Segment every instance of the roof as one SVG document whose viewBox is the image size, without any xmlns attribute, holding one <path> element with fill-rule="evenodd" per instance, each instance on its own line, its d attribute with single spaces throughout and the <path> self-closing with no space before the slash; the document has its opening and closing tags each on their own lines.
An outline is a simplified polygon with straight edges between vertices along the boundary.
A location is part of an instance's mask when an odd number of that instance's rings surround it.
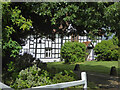
<svg viewBox="0 0 120 90">
<path fill-rule="evenodd" d="M 86 42 L 82 42 L 87 46 L 85 47 L 89 47 L 89 44 L 91 44 L 93 48 L 95 46 L 90 42 L 92 41 L 88 41 Z"/>
<path fill-rule="evenodd" d="M 86 41 L 88 42 L 83 42 L 86 46 L 87 48 L 88 46 L 91 42 L 92 41 L 90 41 Z"/>
</svg>

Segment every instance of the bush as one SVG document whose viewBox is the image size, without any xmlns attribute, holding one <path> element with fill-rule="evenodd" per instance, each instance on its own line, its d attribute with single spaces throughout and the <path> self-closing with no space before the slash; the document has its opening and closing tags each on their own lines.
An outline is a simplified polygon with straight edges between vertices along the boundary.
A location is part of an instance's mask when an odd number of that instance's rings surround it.
<svg viewBox="0 0 120 90">
<path fill-rule="evenodd" d="M 52 83 L 55 83 L 53 84 L 58 83 L 67 82 L 74 81 L 78 78 L 77 77 L 74 73 L 73 71 L 69 71 L 63 70 L 65 71 L 55 74 L 55 75 L 52 80 Z"/>
<path fill-rule="evenodd" d="M 40 86 L 44 85 L 51 84 L 51 81 L 49 77 L 49 73 L 47 71 L 43 70 L 42 70 L 35 65 L 33 65 L 33 66 L 24 70 L 21 70 L 18 76 L 18 77 L 13 85 L 10 86 L 16 89 L 30 88 L 31 87 Z"/>
<path fill-rule="evenodd" d="M 118 45 L 119 43 L 118 37 L 117 37 L 114 35 L 112 39 L 114 45 Z"/>
<path fill-rule="evenodd" d="M 94 49 L 96 55 L 98 56 L 96 58 L 99 62 L 99 60 L 108 61 L 117 61 L 118 59 L 119 54 L 118 51 L 118 46 L 113 44 L 113 40 L 103 40 L 102 42 L 97 44 Z"/>
<path fill-rule="evenodd" d="M 33 56 L 31 54 L 25 53 L 22 55 L 17 56 L 16 60 L 15 61 L 16 66 L 19 67 L 19 71 L 28 67 L 32 66 L 32 64 L 35 59 L 34 57 L 33 59 Z"/>
<path fill-rule="evenodd" d="M 65 71 L 55 74 L 55 75 L 52 80 L 52 83 L 56 84 L 57 83 L 67 82 L 74 81 L 78 80 L 78 76 L 76 76 L 76 74 L 72 71 L 71 70 L 69 71 L 63 70 Z M 88 90 L 94 90 L 92 89 L 98 90 L 98 87 L 94 84 L 96 83 L 90 82 L 88 80 Z M 64 90 L 68 90 L 70 87 L 71 89 L 70 90 L 74 90 L 75 89 L 76 90 L 78 87 L 78 90 L 82 90 L 83 86 L 82 85 L 79 85 L 75 86 L 69 87 L 66 89 Z"/>
<path fill-rule="evenodd" d="M 32 66 L 32 64 L 35 59 L 36 58 L 32 58 L 34 57 L 30 54 L 24 53 L 24 55 L 19 55 L 14 59 L 16 60 L 11 60 L 9 64 L 7 64 L 8 66 L 8 71 L 11 72 L 20 72 L 21 70 L 26 68 Z"/>
<path fill-rule="evenodd" d="M 5 71 L 3 73 L 3 77 L 2 75 L 3 81 L 3 82 L 9 85 L 13 83 L 14 83 L 15 80 L 20 71 L 25 69 L 25 68 L 29 67 L 33 65 L 32 62 L 36 59 L 34 58 L 33 57 L 31 54 L 24 53 L 23 55 L 19 55 L 15 57 L 17 58 L 11 59 L 11 60 L 7 65 L 7 67 Z"/>
<path fill-rule="evenodd" d="M 61 83 L 64 82 L 68 82 L 77 80 L 78 78 L 74 72 L 72 71 L 67 71 L 65 70 L 59 73 L 52 75 L 52 78 L 51 76 L 47 71 L 43 70 L 42 70 L 38 67 L 36 66 L 38 65 L 33 65 L 33 66 L 24 70 L 21 70 L 19 73 L 18 77 L 13 85 L 11 85 L 12 88 L 19 89 L 29 88 L 39 86 L 51 84 Z"/>
<path fill-rule="evenodd" d="M 118 58 L 120 61 L 120 46 L 118 49 L 119 56 Z"/>
<path fill-rule="evenodd" d="M 47 67 L 47 63 L 40 61 L 40 59 L 39 59 L 35 60 L 35 61 L 36 62 L 32 63 L 38 65 L 36 66 L 42 69 L 43 70 L 44 69 L 45 70 L 49 69 Z"/>
<path fill-rule="evenodd" d="M 68 42 L 64 43 L 64 44 L 61 49 L 61 58 L 65 60 L 65 63 L 69 63 L 80 62 L 85 61 L 86 48 L 85 44 L 78 42 Z"/>
</svg>

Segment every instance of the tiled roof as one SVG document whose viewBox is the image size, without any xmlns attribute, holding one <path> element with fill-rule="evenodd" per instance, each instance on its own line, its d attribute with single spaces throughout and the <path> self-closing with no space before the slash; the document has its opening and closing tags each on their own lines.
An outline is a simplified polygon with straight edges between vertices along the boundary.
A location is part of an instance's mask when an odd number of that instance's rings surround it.
<svg viewBox="0 0 120 90">
<path fill-rule="evenodd" d="M 88 42 L 83 42 L 86 46 L 87 48 L 88 46 L 91 42 L 92 41 L 90 41 L 86 41 Z"/>
</svg>

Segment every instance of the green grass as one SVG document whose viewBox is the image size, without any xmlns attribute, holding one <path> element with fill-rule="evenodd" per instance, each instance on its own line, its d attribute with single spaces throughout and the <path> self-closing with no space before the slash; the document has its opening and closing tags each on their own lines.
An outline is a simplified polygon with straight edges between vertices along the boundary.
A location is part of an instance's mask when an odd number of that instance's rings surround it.
<svg viewBox="0 0 120 90">
<path fill-rule="evenodd" d="M 115 68 L 118 69 L 118 61 L 85 61 L 87 62 L 77 63 L 75 63 L 80 65 L 80 70 L 83 71 L 95 72 L 98 73 L 109 74 L 110 72 L 111 67 L 113 66 L 117 67 Z M 58 72 L 64 70 L 74 70 L 75 64 L 64 64 L 64 62 L 51 62 L 53 63 L 49 63 L 47 64 L 48 68 L 52 68 L 52 67 L 56 68 Z"/>
</svg>

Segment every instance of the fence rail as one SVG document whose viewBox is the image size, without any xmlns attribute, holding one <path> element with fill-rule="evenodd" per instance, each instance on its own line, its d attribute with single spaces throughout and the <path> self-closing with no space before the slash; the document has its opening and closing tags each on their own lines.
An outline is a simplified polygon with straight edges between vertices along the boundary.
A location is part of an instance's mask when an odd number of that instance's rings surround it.
<svg viewBox="0 0 120 90">
<path fill-rule="evenodd" d="M 32 89 L 36 89 L 34 88 L 38 89 L 36 88 L 42 88 L 40 89 L 45 88 L 54 89 L 65 88 L 74 86 L 81 85 L 83 84 L 84 86 L 83 85 L 84 90 L 88 89 L 87 88 L 87 79 L 86 72 L 82 72 L 81 75 L 81 79 L 83 80 L 74 81 L 70 82 L 66 82 L 62 83 L 54 84 L 44 86 L 32 87 Z"/>
<path fill-rule="evenodd" d="M 5 90 L 15 90 L 10 87 L 6 85 L 1 82 L 0 83 L 0 89 Z"/>
<path fill-rule="evenodd" d="M 85 86 L 83 86 L 84 90 L 87 90 L 87 79 L 86 72 L 82 72 L 81 74 L 81 78 L 82 80 L 75 81 L 69 82 L 60 83 L 56 84 L 47 85 L 43 86 L 33 87 L 29 89 L 22 89 L 25 90 L 38 89 L 43 89 L 46 90 L 44 89 L 48 90 L 49 87 L 50 90 L 53 89 L 51 90 L 55 89 L 64 88 L 75 86 L 84 84 L 83 85 Z M 1 82 L 0 83 L 0 89 L 5 90 L 9 90 L 7 89 L 12 90 L 14 90 L 12 88 L 6 85 Z"/>
</svg>

